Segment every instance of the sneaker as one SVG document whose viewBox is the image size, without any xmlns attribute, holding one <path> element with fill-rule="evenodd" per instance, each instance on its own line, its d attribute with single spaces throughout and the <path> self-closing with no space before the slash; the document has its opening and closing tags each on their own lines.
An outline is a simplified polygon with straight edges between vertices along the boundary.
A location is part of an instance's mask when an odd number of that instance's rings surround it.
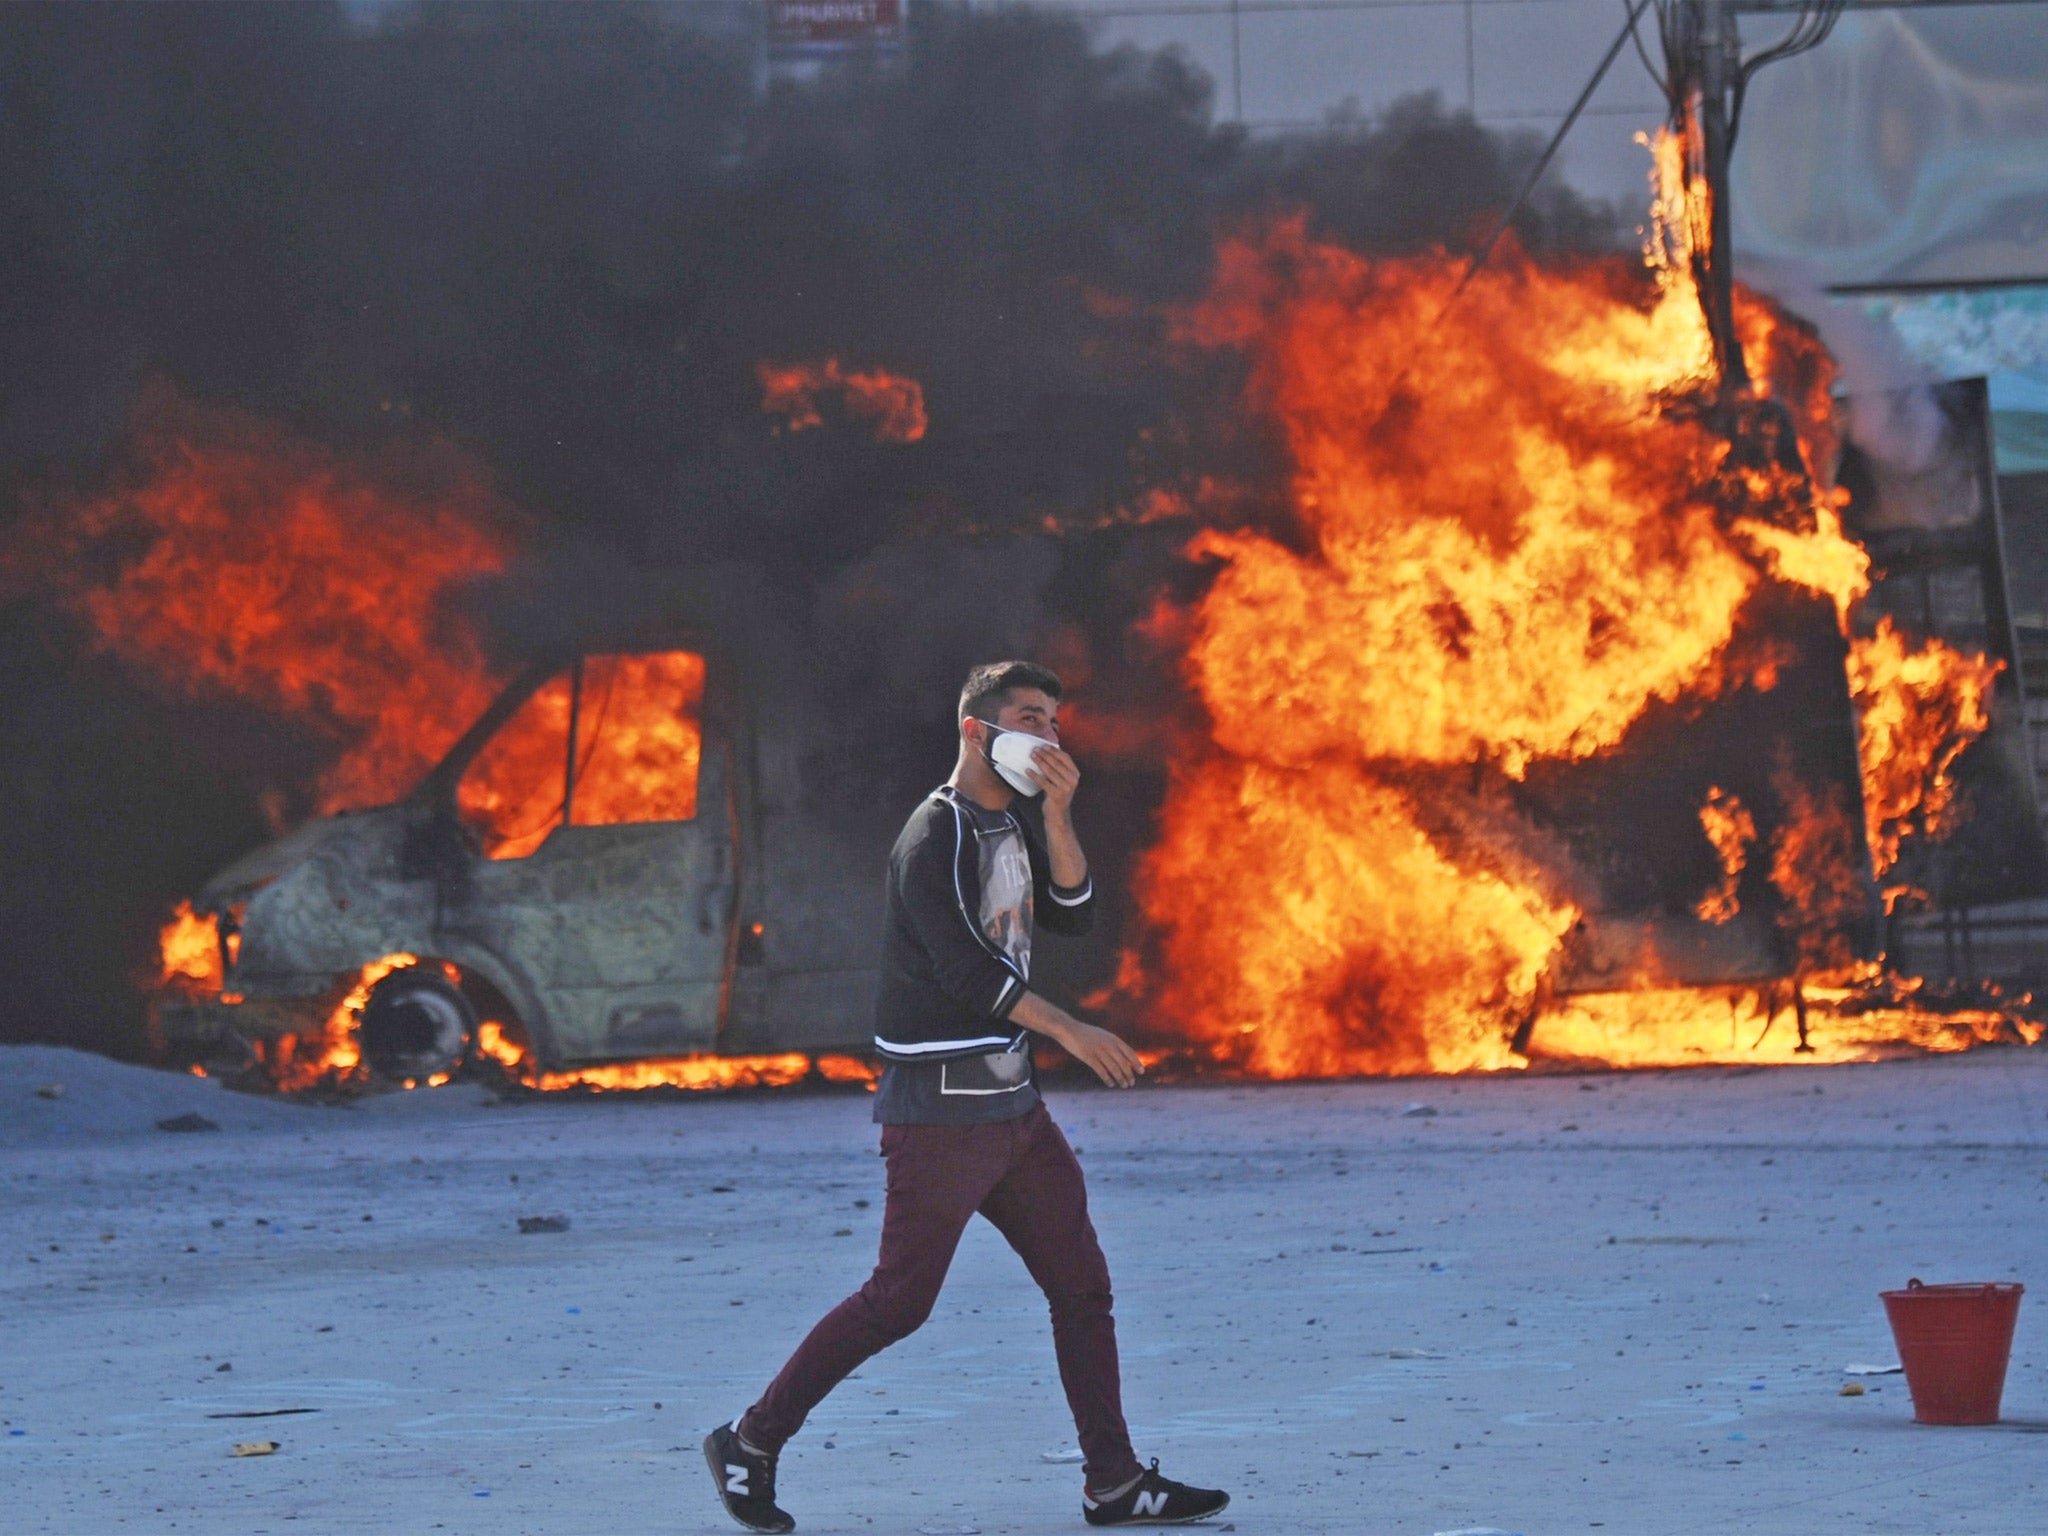
<svg viewBox="0 0 2048 1536">
<path fill-rule="evenodd" d="M 712 1430 L 703 1443 L 705 1456 L 727 1512 L 742 1526 L 757 1532 L 788 1533 L 795 1529 L 793 1517 L 775 1505 L 776 1455 L 753 1452 L 739 1437 L 736 1420 Z"/>
<path fill-rule="evenodd" d="M 1097 1498 L 1083 1492 L 1084 1517 L 1090 1525 L 1156 1525 L 1190 1523 L 1205 1520 L 1223 1511 L 1229 1504 L 1229 1495 L 1219 1490 L 1195 1488 L 1161 1476 L 1156 1458 L 1149 1468 L 1115 1494 Z"/>
</svg>

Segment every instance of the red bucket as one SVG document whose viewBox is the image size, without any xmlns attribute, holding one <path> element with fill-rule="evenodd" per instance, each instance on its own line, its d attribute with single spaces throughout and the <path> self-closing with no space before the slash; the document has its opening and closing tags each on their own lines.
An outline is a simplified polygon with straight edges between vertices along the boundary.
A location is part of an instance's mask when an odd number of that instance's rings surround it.
<svg viewBox="0 0 2048 1536">
<path fill-rule="evenodd" d="M 1945 1425 L 1983 1425 L 1997 1422 L 2023 1285 L 2016 1283 L 1925 1284 L 1913 1278 L 1906 1289 L 1881 1292 L 1895 1338 L 1918 1422 Z"/>
</svg>

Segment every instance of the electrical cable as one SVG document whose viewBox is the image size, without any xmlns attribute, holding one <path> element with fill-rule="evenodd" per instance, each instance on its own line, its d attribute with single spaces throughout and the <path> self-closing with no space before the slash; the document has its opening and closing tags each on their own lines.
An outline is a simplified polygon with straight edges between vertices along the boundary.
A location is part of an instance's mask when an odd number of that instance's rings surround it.
<svg viewBox="0 0 2048 1536">
<path fill-rule="evenodd" d="M 1622 48 L 1633 34 L 1637 18 L 1652 0 L 1628 0 L 1625 22 L 1534 165 L 1517 194 L 1490 234 L 1475 252 L 1438 317 L 1439 324 L 1487 260 L 1538 183 Z"/>
<path fill-rule="evenodd" d="M 1649 76 L 1657 86 L 1660 94 L 1665 98 L 1668 113 L 1671 107 L 1669 84 L 1666 72 L 1660 69 L 1652 62 L 1640 36 L 1636 23 L 1636 14 L 1629 14 L 1629 34 L 1634 44 L 1639 58 Z M 1626 12 L 1628 0 L 1622 0 Z"/>
<path fill-rule="evenodd" d="M 1743 106 L 1750 80 L 1764 66 L 1818 47 L 1832 33 L 1847 0 L 1812 0 L 1800 13 L 1785 37 L 1738 67 L 1728 114 L 1728 137 L 1731 151 L 1737 135 Z"/>
</svg>

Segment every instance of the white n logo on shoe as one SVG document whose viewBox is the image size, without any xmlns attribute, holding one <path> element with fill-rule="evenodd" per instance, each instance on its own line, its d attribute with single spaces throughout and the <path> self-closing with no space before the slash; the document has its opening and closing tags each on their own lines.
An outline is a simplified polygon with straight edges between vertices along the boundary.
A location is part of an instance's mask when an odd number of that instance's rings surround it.
<svg viewBox="0 0 2048 1536">
<path fill-rule="evenodd" d="M 1168 1493 L 1164 1490 L 1138 1492 L 1132 1509 L 1135 1515 L 1152 1516 L 1162 1515 L 1165 1511 Z"/>
<path fill-rule="evenodd" d="M 748 1494 L 748 1470 L 745 1466 L 728 1463 L 725 1466 L 727 1491 L 744 1496 Z"/>
</svg>

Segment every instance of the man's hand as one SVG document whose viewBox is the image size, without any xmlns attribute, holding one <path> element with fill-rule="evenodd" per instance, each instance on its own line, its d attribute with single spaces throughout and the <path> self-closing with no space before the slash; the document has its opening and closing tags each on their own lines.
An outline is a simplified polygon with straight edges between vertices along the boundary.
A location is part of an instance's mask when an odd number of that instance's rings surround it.
<svg viewBox="0 0 2048 1536">
<path fill-rule="evenodd" d="M 1107 1030 L 1075 1019 L 1069 1034 L 1059 1040 L 1063 1047 L 1092 1071 L 1106 1086 L 1129 1088 L 1144 1071 L 1143 1065 L 1134 1050 L 1119 1037 Z"/>
<path fill-rule="evenodd" d="M 1088 878 L 1088 864 L 1073 827 L 1071 808 L 1080 780 L 1080 770 L 1072 757 L 1054 744 L 1047 743 L 1035 749 L 1030 775 L 1043 788 L 1045 827 L 1051 877 L 1056 884 L 1072 889 L 1081 886 Z"/>
<path fill-rule="evenodd" d="M 1111 1031 L 1080 1021 L 1037 994 L 1027 991 L 1008 1016 L 1025 1028 L 1052 1039 L 1093 1072 L 1107 1086 L 1130 1088 L 1145 1069 L 1134 1050 Z"/>
<path fill-rule="evenodd" d="M 1064 817 L 1069 813 L 1080 781 L 1080 770 L 1072 757 L 1056 745 L 1047 743 L 1036 748 L 1028 776 L 1042 787 L 1048 811 Z"/>
</svg>

